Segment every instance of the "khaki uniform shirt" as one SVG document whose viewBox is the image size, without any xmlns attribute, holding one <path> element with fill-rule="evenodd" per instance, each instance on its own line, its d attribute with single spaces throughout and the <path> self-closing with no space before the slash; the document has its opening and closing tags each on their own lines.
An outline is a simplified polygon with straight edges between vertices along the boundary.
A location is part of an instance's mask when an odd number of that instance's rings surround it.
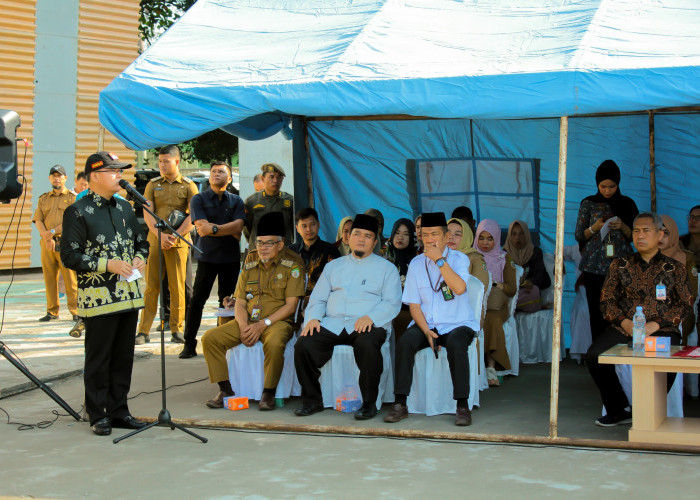
<svg viewBox="0 0 700 500">
<path fill-rule="evenodd" d="M 269 212 L 280 212 L 284 215 L 285 233 L 285 244 L 288 245 L 294 242 L 295 235 L 294 218 L 294 209 L 293 198 L 290 194 L 280 191 L 277 196 L 268 196 L 263 189 L 262 191 L 255 193 L 246 199 L 245 204 L 246 217 L 245 226 L 246 230 L 245 235 L 250 244 L 250 248 L 254 248 L 255 240 L 257 232 L 257 223 L 263 215 Z"/>
<path fill-rule="evenodd" d="M 32 222 L 41 221 L 48 231 L 63 223 L 63 215 L 66 208 L 75 202 L 76 194 L 65 188 L 57 194 L 54 190 L 43 194 L 39 198 L 37 207 Z M 54 236 L 60 236 L 61 232 L 57 232 Z"/>
<path fill-rule="evenodd" d="M 167 219 L 173 210 L 178 210 L 186 214 L 189 214 L 190 199 L 199 192 L 195 183 L 188 178 L 179 174 L 173 182 L 169 182 L 162 176 L 156 177 L 147 183 L 144 193 L 144 197 L 153 203 L 151 209 L 161 218 L 167 221 Z M 185 244 L 178 239 L 173 246 L 178 247 Z M 184 236 L 189 240 L 189 234 Z"/>
<path fill-rule="evenodd" d="M 234 295 L 237 300 L 246 300 L 248 313 L 250 318 L 255 307 L 262 308 L 259 318 L 261 320 L 271 315 L 285 304 L 288 297 L 303 297 L 305 292 L 305 270 L 301 256 L 285 247 L 266 270 L 260 259 L 259 261 L 257 250 L 250 251 L 239 277 Z M 295 319 L 291 316 L 283 321 L 291 322 Z"/>
</svg>

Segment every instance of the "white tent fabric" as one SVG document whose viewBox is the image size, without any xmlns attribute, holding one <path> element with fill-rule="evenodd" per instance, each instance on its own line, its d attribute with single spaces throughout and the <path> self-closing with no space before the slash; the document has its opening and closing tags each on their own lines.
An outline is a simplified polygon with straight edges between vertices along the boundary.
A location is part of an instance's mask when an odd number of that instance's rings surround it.
<svg viewBox="0 0 700 500">
<path fill-rule="evenodd" d="M 292 116 L 345 116 L 402 114 L 443 118 L 464 117 L 490 119 L 558 116 L 611 111 L 630 111 L 700 104 L 700 50 L 700 5 L 694 0 L 546 0 L 457 2 L 452 0 L 297 0 L 200 0 L 167 32 L 119 76 L 100 95 L 100 122 L 130 148 L 141 149 L 187 140 L 219 127 L 250 140 L 277 133 Z"/>
</svg>

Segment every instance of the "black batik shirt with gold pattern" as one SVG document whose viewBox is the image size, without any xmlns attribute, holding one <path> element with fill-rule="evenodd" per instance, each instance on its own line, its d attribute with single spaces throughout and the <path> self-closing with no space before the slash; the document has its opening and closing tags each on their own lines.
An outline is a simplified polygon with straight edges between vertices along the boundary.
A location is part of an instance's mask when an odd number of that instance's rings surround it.
<svg viewBox="0 0 700 500">
<path fill-rule="evenodd" d="M 89 190 L 85 196 L 66 209 L 63 218 L 63 235 L 61 245 L 61 259 L 65 266 L 76 271 L 78 284 L 78 315 L 82 317 L 91 317 L 143 308 L 144 304 L 143 297 L 137 280 L 130 282 L 121 280 L 119 275 L 107 271 L 107 259 L 121 260 L 131 263 L 138 256 L 145 262 L 149 251 L 149 245 L 130 204 L 126 200 L 114 198 L 107 199 Z"/>
<path fill-rule="evenodd" d="M 637 252 L 629 257 L 612 260 L 601 294 L 601 311 L 605 319 L 611 323 L 615 328 L 624 333 L 621 324 L 624 319 L 632 320 L 637 306 L 642 306 L 647 322 L 655 322 L 659 324 L 661 332 L 665 332 L 678 334 L 680 323 L 692 309 L 692 299 L 689 289 L 687 272 L 684 265 L 658 251 L 647 263 Z M 666 298 L 662 300 L 657 299 L 656 288 L 660 283 L 666 287 Z"/>
</svg>

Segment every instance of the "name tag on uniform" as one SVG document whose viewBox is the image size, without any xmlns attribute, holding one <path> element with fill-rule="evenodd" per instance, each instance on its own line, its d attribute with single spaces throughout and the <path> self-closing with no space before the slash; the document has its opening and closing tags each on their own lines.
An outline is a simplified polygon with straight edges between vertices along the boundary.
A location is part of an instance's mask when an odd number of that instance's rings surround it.
<svg viewBox="0 0 700 500">
<path fill-rule="evenodd" d="M 262 308 L 260 307 L 255 307 L 252 309 L 251 316 L 251 320 L 254 321 L 259 321 L 261 316 Z"/>
<path fill-rule="evenodd" d="M 656 299 L 659 300 L 666 300 L 667 296 L 667 291 L 666 286 L 661 283 L 659 283 L 656 287 Z"/>
<path fill-rule="evenodd" d="M 609 243 L 605 245 L 606 251 L 606 257 L 610 258 L 614 257 L 615 253 L 614 244 L 610 243 Z"/>
</svg>

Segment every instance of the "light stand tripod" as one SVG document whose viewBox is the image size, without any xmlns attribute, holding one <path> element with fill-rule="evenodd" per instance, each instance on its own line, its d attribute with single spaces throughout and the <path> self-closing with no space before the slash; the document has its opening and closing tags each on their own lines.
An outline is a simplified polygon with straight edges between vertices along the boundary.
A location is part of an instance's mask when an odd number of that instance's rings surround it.
<svg viewBox="0 0 700 500">
<path fill-rule="evenodd" d="M 80 415 L 76 412 L 59 396 L 50 388 L 34 375 L 17 359 L 11 354 L 7 352 L 5 344 L 0 340 L 0 355 L 2 355 L 23 374 L 31 381 L 35 384 L 73 417 L 79 422 L 81 419 Z"/>
<path fill-rule="evenodd" d="M 161 380 L 162 408 L 156 421 L 113 440 L 114 444 L 155 426 L 161 426 L 170 427 L 172 431 L 176 428 L 198 439 L 203 443 L 207 443 L 208 439 L 201 436 L 180 425 L 173 422 L 166 403 L 166 375 L 165 364 L 164 323 L 162 319 L 164 316 L 164 301 L 160 299 L 160 326 L 161 358 Z M 163 229 L 168 229 L 178 238 L 194 249 L 201 253 L 201 250 L 185 239 L 174 229 L 147 207 L 142 204 L 143 209 L 153 217 L 156 222 L 155 226 L 158 230 L 158 245 L 160 296 L 163 297 L 163 252 L 160 242 Z"/>
</svg>

